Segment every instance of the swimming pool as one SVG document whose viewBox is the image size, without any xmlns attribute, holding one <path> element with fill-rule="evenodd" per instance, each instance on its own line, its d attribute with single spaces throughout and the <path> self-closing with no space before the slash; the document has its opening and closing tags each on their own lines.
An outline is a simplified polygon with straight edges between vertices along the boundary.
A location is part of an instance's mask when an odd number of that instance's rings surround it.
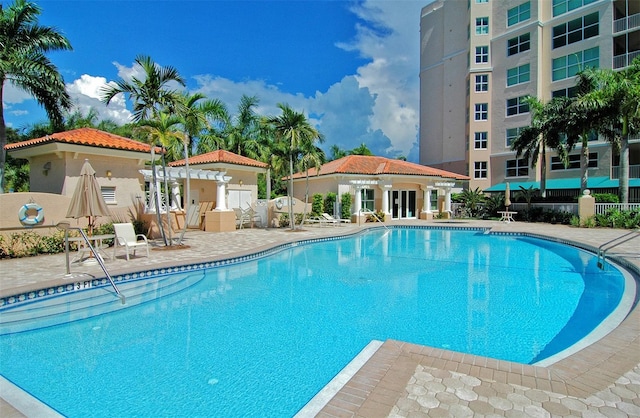
<svg viewBox="0 0 640 418">
<path fill-rule="evenodd" d="M 619 270 L 598 271 L 592 254 L 554 243 L 521 236 L 490 236 L 474 230 L 399 229 L 373 231 L 350 238 L 294 246 L 267 257 L 248 261 L 221 268 L 180 272 L 178 283 L 188 282 L 174 293 L 153 300 L 106 315 L 78 320 L 66 325 L 7 335 L 0 338 L 1 374 L 68 416 L 158 415 L 291 416 L 372 339 L 384 340 L 389 338 L 523 362 L 537 361 L 551 345 L 560 347 L 580 339 L 616 307 L 625 288 Z M 574 334 L 565 325 L 591 322 Z M 588 304 L 589 321 L 574 318 Z M 69 318 L 88 317 L 87 311 L 68 313 Z M 153 280 L 138 281 L 154 290 Z"/>
</svg>

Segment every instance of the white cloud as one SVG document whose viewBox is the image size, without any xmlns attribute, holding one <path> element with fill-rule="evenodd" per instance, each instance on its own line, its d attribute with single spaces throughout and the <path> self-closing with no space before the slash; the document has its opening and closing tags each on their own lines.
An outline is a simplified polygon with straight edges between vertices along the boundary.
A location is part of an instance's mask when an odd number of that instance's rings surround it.
<svg viewBox="0 0 640 418">
<path fill-rule="evenodd" d="M 7 108 L 7 104 L 18 104 L 33 98 L 23 90 L 15 87 L 11 81 L 8 81 L 4 86 L 3 91 L 3 95 L 2 99 L 4 108 Z"/>
<path fill-rule="evenodd" d="M 417 139 L 419 119 L 419 21 L 420 11 L 426 2 L 412 1 L 366 1 L 353 7 L 352 11 L 361 19 L 365 21 L 367 25 L 358 25 L 356 38 L 350 42 L 338 45 L 346 50 L 357 51 L 365 58 L 370 59 L 369 63 L 362 66 L 358 69 L 357 79 L 362 87 L 366 87 L 377 98 L 371 118 L 371 128 L 380 130 L 391 139 L 393 146 L 407 156 Z"/>
<path fill-rule="evenodd" d="M 106 78 L 84 74 L 81 77 L 66 85 L 68 91 L 72 99 L 75 108 L 84 114 L 88 113 L 90 109 L 94 109 L 98 114 L 98 120 L 110 119 L 119 124 L 124 124 L 130 122 L 131 118 L 131 112 L 127 109 L 125 99 L 123 95 L 118 95 L 112 99 L 108 107 L 100 100 L 101 90 L 107 83 Z"/>
<path fill-rule="evenodd" d="M 368 62 L 357 69 L 356 74 L 346 74 L 344 78 L 324 92 L 319 91 L 312 97 L 282 91 L 279 86 L 267 83 L 263 80 L 247 80 L 237 81 L 211 74 L 190 76 L 198 83 L 194 90 L 226 104 L 230 113 L 235 114 L 241 95 L 256 96 L 261 100 L 256 110 L 261 115 L 279 114 L 278 103 L 286 103 L 298 111 L 304 111 L 326 137 L 325 150 L 334 144 L 348 151 L 364 142 L 375 154 L 393 157 L 401 154 L 417 162 L 417 149 L 419 114 L 419 22 L 420 10 L 429 1 L 387 1 L 369 0 L 352 6 L 351 10 L 359 19 L 355 37 L 336 46 L 355 53 Z M 117 95 L 107 107 L 99 100 L 101 87 L 112 82 L 102 77 L 85 74 L 67 85 L 76 106 L 85 113 L 91 108 L 95 109 L 101 119 L 111 119 L 118 123 L 129 123 L 131 116 L 124 95 Z M 114 61 L 120 79 L 129 80 L 133 77 L 144 79 L 144 71 L 137 65 L 126 66 Z M 10 93 L 5 103 L 19 103 L 29 98 L 26 94 L 8 89 Z M 181 89 L 176 83 L 169 88 Z"/>
</svg>

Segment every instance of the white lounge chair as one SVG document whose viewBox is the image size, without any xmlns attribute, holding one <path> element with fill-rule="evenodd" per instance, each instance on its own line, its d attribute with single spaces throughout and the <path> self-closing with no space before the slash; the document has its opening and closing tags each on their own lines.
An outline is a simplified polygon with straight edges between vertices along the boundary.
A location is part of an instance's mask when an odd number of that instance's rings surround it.
<svg viewBox="0 0 640 418">
<path fill-rule="evenodd" d="M 327 213 L 323 213 L 321 216 L 329 222 L 332 223 L 336 224 L 343 223 L 351 223 L 351 220 L 349 219 L 341 219 L 335 218 Z"/>
<path fill-rule="evenodd" d="M 126 254 L 126 259 L 130 260 L 130 250 L 133 250 L 133 254 L 135 257 L 135 252 L 138 247 L 144 247 L 146 250 L 147 257 L 149 257 L 149 244 L 146 236 L 142 234 L 136 234 L 132 223 L 114 223 L 115 238 L 114 241 L 114 259 L 115 257 L 117 248 L 120 246 L 125 248 Z"/>
</svg>

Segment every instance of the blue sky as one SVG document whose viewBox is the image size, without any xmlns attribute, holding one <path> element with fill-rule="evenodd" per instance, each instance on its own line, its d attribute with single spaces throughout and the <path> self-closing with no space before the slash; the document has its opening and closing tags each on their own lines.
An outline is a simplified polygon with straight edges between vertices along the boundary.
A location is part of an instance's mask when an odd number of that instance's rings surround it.
<svg viewBox="0 0 640 418">
<path fill-rule="evenodd" d="M 259 114 L 278 115 L 277 103 L 287 103 L 298 111 L 304 111 L 326 138 L 323 149 L 335 145 L 348 150 L 364 143 L 377 155 L 392 157 L 403 155 L 414 161 L 418 161 L 419 73 L 419 29 L 420 9 L 433 0 L 340 1 L 336 0 L 188 1 L 166 0 L 125 1 L 35 0 L 42 10 L 39 23 L 58 28 L 70 41 L 74 50 L 49 54 L 63 76 L 77 108 L 85 112 L 92 107 L 103 117 L 124 123 L 128 120 L 130 104 L 121 97 L 107 107 L 99 101 L 99 89 L 106 83 L 140 73 L 133 63 L 137 55 L 149 55 L 158 65 L 175 67 L 187 82 L 187 90 L 223 100 L 233 115 L 242 94 L 255 95 L 260 99 Z M 3 104 L 8 125 L 18 130 L 46 120 L 44 113 L 29 96 L 9 85 L 5 87 Z"/>
</svg>

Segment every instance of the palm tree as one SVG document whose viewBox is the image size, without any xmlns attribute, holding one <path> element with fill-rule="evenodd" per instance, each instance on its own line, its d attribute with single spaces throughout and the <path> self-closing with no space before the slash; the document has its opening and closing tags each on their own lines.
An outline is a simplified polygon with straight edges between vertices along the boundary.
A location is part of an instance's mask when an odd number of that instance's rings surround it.
<svg viewBox="0 0 640 418">
<path fill-rule="evenodd" d="M 181 105 L 178 110 L 178 117 L 183 129 L 182 141 L 185 163 L 186 172 L 185 197 L 185 220 L 178 244 L 181 244 L 188 225 L 189 215 L 189 206 L 191 202 L 190 189 L 189 154 L 190 145 L 193 138 L 199 138 L 207 128 L 211 128 L 208 117 L 219 120 L 223 118 L 226 114 L 226 107 L 218 100 L 204 100 L 207 98 L 203 94 L 197 93 L 192 95 L 184 94 L 181 97 Z"/>
<path fill-rule="evenodd" d="M 179 129 L 180 119 L 167 113 L 163 112 L 156 115 L 156 119 L 140 121 L 137 130 L 146 133 L 149 143 L 154 150 L 155 144 L 160 143 L 166 149 L 164 159 L 167 154 L 174 158 L 175 148 L 173 144 L 180 142 L 183 136 Z M 164 228 L 160 218 L 159 195 L 156 182 L 156 169 L 154 165 L 153 170 L 153 189 L 155 193 L 155 198 L 154 203 L 160 231 L 166 245 L 172 245 L 170 209 L 171 203 L 168 198 L 168 188 L 166 175 L 163 175 L 166 200 L 167 225 L 169 226 L 169 235 L 168 240 L 165 234 Z"/>
<path fill-rule="evenodd" d="M 340 148 L 339 146 L 334 144 L 330 147 L 331 157 L 331 161 L 336 160 L 344 157 L 347 155 L 347 151 L 344 151 L 346 150 Z"/>
<path fill-rule="evenodd" d="M 562 114 L 562 110 L 568 105 L 568 99 L 561 97 L 555 98 L 545 104 L 535 97 L 529 96 L 526 101 L 531 111 L 531 122 L 529 126 L 525 127 L 511 145 L 511 149 L 516 151 L 516 158 L 522 156 L 531 163 L 531 168 L 535 167 L 540 159 L 541 178 L 540 185 L 540 189 L 542 197 L 546 197 L 546 152 L 547 148 L 556 148 L 560 157 L 566 160 L 566 153 L 561 143 L 561 134 L 564 125 L 563 121 L 559 118 Z"/>
<path fill-rule="evenodd" d="M 584 76 L 589 76 L 596 88 L 579 98 L 585 108 L 602 110 L 600 132 L 613 144 L 619 147 L 620 164 L 619 169 L 619 194 L 621 203 L 628 203 L 629 183 L 629 136 L 640 132 L 640 58 L 636 58 L 629 67 L 620 71 L 614 71 L 610 69 L 601 69 L 585 72 Z"/>
<path fill-rule="evenodd" d="M 366 144 L 362 143 L 361 145 L 355 148 L 348 152 L 348 155 L 355 155 L 372 156 L 373 154 L 366 145 Z"/>
<path fill-rule="evenodd" d="M 45 110 L 50 121 L 56 129 L 62 129 L 63 121 L 63 111 L 70 108 L 72 103 L 69 95 L 65 88 L 64 81 L 57 68 L 45 55 L 48 52 L 60 50 L 72 50 L 70 42 L 54 28 L 38 25 L 37 18 L 42 10 L 35 4 L 22 0 L 17 0 L 5 10 L 0 4 L 0 101 L 2 101 L 4 90 L 4 85 L 6 81 L 30 94 Z M 0 193 L 4 192 L 4 173 L 6 158 L 4 147 L 7 142 L 6 126 L 4 116 L 4 108 L 0 105 Z"/>
<path fill-rule="evenodd" d="M 292 200 L 293 198 L 293 178 L 294 156 L 296 160 L 304 146 L 307 150 L 314 141 L 321 139 L 321 134 L 311 125 L 306 117 L 303 113 L 294 111 L 289 105 L 281 103 L 277 105 L 282 112 L 280 116 L 272 116 L 267 119 L 268 123 L 272 125 L 274 130 L 276 141 L 286 143 L 289 162 L 289 186 L 288 190 L 289 214 L 291 229 L 295 229 Z"/>
<path fill-rule="evenodd" d="M 121 79 L 115 82 L 115 85 L 105 85 L 101 90 L 101 100 L 108 105 L 115 96 L 121 93 L 128 95 L 133 102 L 133 121 L 137 122 L 155 117 L 164 109 L 174 111 L 180 103 L 180 95 L 174 90 L 169 90 L 169 83 L 174 82 L 184 87 L 186 83 L 174 67 L 160 67 L 148 56 L 137 56 L 134 62 L 143 69 L 145 76 L 143 80 L 133 76 L 130 81 Z"/>
<path fill-rule="evenodd" d="M 564 130 L 567 136 L 566 148 L 569 153 L 577 144 L 581 144 L 581 174 L 580 197 L 587 188 L 588 178 L 589 150 L 589 141 L 591 137 L 601 131 L 603 126 L 602 121 L 607 110 L 600 106 L 590 106 L 583 98 L 592 93 L 596 90 L 596 80 L 594 75 L 595 69 L 588 68 L 578 73 L 576 87 L 578 92 L 576 97 L 570 99 L 569 105 L 562 109 L 562 115 L 565 125 Z"/>
<path fill-rule="evenodd" d="M 302 155 L 300 161 L 300 167 L 301 171 L 305 171 L 306 176 L 305 201 L 305 207 L 302 222 L 303 224 L 306 217 L 306 210 L 308 202 L 309 192 L 309 170 L 312 166 L 316 168 L 316 175 L 318 169 L 326 160 L 324 151 L 316 145 L 314 139 L 309 143 L 303 144 L 301 148 Z M 321 143 L 325 140 L 321 134 L 317 141 Z"/>
<path fill-rule="evenodd" d="M 226 149 L 238 154 L 253 158 L 257 158 L 261 153 L 264 139 L 260 134 L 261 129 L 260 122 L 260 117 L 256 114 L 254 109 L 259 103 L 259 99 L 255 96 L 249 96 L 243 95 L 238 106 L 238 111 L 234 118 L 229 118 L 223 131 L 226 141 Z"/>
</svg>

